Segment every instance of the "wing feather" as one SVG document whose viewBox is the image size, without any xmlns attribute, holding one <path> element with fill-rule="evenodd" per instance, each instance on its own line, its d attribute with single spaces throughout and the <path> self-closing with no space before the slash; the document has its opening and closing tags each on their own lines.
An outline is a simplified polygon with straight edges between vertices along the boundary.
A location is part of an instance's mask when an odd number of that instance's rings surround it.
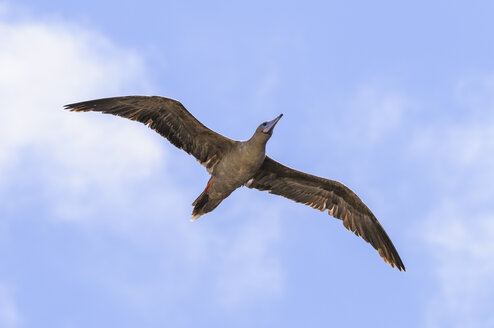
<svg viewBox="0 0 494 328">
<path fill-rule="evenodd" d="M 271 193 L 282 196 L 322 211 L 328 211 L 329 215 L 342 220 L 344 226 L 369 243 L 377 250 L 384 261 L 401 271 L 406 269 L 389 237 L 370 209 L 363 203 L 357 195 L 344 185 L 339 182 L 322 178 L 292 169 L 277 162 L 267 156 L 259 171 L 254 176 L 247 186 L 260 190 L 266 190 Z"/>
<path fill-rule="evenodd" d="M 192 155 L 211 172 L 214 167 L 221 159 L 223 155 L 232 147 L 235 142 L 211 130 L 202 124 L 191 114 L 187 110 L 181 103 L 173 99 L 156 96 L 126 96 L 100 99 L 82 102 L 66 105 L 65 108 L 77 112 L 95 111 L 119 116 L 143 123 L 151 128 L 167 139 L 174 145 Z"/>
</svg>

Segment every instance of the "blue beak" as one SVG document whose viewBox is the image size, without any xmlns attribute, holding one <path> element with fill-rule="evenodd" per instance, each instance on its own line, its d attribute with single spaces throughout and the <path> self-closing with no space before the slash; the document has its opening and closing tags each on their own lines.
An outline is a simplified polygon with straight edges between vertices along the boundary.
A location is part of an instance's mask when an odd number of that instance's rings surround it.
<svg viewBox="0 0 494 328">
<path fill-rule="evenodd" d="M 274 127 L 281 118 L 283 115 L 284 114 L 280 114 L 280 115 L 271 121 L 267 122 L 266 126 L 264 127 L 262 131 L 265 133 L 271 133 Z"/>
</svg>

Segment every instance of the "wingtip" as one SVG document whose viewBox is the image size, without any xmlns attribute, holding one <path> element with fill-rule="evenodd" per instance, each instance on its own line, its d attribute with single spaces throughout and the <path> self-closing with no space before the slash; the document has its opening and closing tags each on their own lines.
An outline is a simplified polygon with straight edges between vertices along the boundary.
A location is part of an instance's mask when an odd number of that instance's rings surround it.
<svg viewBox="0 0 494 328">
<path fill-rule="evenodd" d="M 67 104 L 63 106 L 64 111 L 65 110 L 74 111 L 78 111 L 77 107 L 78 103 L 73 103 L 71 104 Z"/>
<path fill-rule="evenodd" d="M 396 268 L 397 269 L 401 272 L 401 271 L 406 272 L 406 269 L 401 259 L 396 251 L 395 250 L 396 256 L 397 257 L 386 255 L 384 249 L 380 248 L 378 249 L 377 249 L 379 254 L 385 262 L 389 264 L 392 268 Z"/>
<path fill-rule="evenodd" d="M 401 273 L 401 271 L 406 272 L 406 269 L 403 263 L 399 262 L 401 263 L 394 263 L 388 262 L 392 267 L 398 269 Z"/>
<path fill-rule="evenodd" d="M 397 257 L 394 262 L 394 264 L 399 271 L 407 272 L 404 264 L 399 256 L 397 252 L 396 253 L 396 257 Z"/>
<path fill-rule="evenodd" d="M 99 99 L 80 102 L 73 103 L 64 105 L 63 108 L 66 110 L 77 112 L 85 112 L 89 111 L 94 110 L 98 103 L 104 102 L 109 100 L 111 98 L 102 98 L 104 99 Z"/>
</svg>

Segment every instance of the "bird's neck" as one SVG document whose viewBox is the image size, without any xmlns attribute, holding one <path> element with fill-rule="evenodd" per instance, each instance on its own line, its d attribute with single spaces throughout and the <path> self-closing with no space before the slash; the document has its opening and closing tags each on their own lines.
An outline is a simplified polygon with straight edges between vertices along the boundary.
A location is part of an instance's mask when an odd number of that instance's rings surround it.
<svg viewBox="0 0 494 328">
<path fill-rule="evenodd" d="M 265 156 L 266 145 L 267 139 L 261 136 L 254 134 L 249 140 L 241 142 L 238 145 L 237 151 L 235 156 L 239 159 L 242 165 L 246 165 L 250 167 L 250 168 L 254 168 L 253 173 L 261 166 L 264 160 Z"/>
<path fill-rule="evenodd" d="M 250 139 L 246 141 L 246 144 L 251 147 L 265 149 L 266 144 L 270 136 L 262 133 L 258 133 L 256 132 Z"/>
</svg>

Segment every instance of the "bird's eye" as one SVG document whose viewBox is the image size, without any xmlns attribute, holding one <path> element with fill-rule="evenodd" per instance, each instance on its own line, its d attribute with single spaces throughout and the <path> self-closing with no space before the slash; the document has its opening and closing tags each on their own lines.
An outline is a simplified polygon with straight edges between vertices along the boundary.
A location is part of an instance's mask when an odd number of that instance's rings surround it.
<svg viewBox="0 0 494 328">
<path fill-rule="evenodd" d="M 264 128 L 267 124 L 265 121 L 263 124 L 262 122 L 262 127 Z"/>
</svg>

